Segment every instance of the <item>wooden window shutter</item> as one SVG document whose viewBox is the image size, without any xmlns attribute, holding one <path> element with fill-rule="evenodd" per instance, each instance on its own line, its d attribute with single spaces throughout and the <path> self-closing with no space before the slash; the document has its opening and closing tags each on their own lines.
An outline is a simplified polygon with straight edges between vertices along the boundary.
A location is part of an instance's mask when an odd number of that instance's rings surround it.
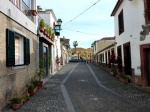
<svg viewBox="0 0 150 112">
<path fill-rule="evenodd" d="M 14 42 L 15 36 L 15 32 L 11 30 L 7 29 L 6 30 L 6 66 L 14 66 L 15 64 L 15 40 Z"/>
<path fill-rule="evenodd" d="M 147 0 L 147 18 L 149 22 L 150 20 L 150 0 Z"/>
<path fill-rule="evenodd" d="M 28 38 L 24 37 L 24 63 L 25 65 L 29 65 L 30 63 L 30 40 Z"/>
</svg>

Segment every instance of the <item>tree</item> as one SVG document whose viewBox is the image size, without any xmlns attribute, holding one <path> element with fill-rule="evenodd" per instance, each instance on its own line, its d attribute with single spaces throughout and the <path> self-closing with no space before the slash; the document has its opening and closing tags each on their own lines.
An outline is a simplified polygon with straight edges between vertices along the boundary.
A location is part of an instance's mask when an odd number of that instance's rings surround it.
<svg viewBox="0 0 150 112">
<path fill-rule="evenodd" d="M 75 54 L 76 52 L 76 47 L 78 46 L 78 42 L 76 40 L 75 42 L 74 40 L 73 45 L 75 49 Z"/>
</svg>

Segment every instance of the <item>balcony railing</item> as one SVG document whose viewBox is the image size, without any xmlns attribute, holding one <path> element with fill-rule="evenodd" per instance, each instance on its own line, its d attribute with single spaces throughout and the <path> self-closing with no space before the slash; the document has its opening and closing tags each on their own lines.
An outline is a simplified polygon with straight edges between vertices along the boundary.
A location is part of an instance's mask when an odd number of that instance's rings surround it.
<svg viewBox="0 0 150 112">
<path fill-rule="evenodd" d="M 30 9 L 25 3 L 26 2 L 22 1 L 22 10 L 21 10 L 30 20 L 34 22 L 34 18 Z"/>
<path fill-rule="evenodd" d="M 16 2 L 13 1 L 15 0 L 10 0 L 10 2 L 11 2 L 22 12 L 33 22 L 34 22 L 34 16 L 32 14 L 31 10 L 26 4 L 23 0 L 18 0 L 17 4 Z"/>
</svg>

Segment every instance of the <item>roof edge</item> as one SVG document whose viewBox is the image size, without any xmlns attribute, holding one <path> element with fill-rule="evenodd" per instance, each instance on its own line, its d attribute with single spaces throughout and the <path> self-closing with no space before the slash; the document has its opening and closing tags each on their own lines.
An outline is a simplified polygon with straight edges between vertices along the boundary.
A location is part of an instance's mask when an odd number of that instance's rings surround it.
<svg viewBox="0 0 150 112">
<path fill-rule="evenodd" d="M 111 14 L 111 16 L 114 16 L 116 13 L 118 9 L 123 1 L 124 0 L 118 0 L 118 1 L 115 6 Z"/>
</svg>

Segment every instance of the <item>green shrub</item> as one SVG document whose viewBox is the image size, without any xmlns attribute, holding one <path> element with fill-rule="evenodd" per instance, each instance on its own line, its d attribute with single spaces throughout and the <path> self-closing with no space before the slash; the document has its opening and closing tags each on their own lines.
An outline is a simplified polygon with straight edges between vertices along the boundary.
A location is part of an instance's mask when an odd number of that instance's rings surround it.
<svg viewBox="0 0 150 112">
<path fill-rule="evenodd" d="M 42 27 L 46 26 L 45 25 L 44 19 L 41 19 L 40 22 L 40 26 Z"/>
<path fill-rule="evenodd" d="M 35 88 L 33 84 L 28 84 L 30 85 L 27 85 L 28 90 L 33 90 Z"/>
<path fill-rule="evenodd" d="M 15 97 L 9 100 L 9 101 L 14 104 L 18 104 L 22 102 L 22 98 L 19 97 Z"/>
</svg>

